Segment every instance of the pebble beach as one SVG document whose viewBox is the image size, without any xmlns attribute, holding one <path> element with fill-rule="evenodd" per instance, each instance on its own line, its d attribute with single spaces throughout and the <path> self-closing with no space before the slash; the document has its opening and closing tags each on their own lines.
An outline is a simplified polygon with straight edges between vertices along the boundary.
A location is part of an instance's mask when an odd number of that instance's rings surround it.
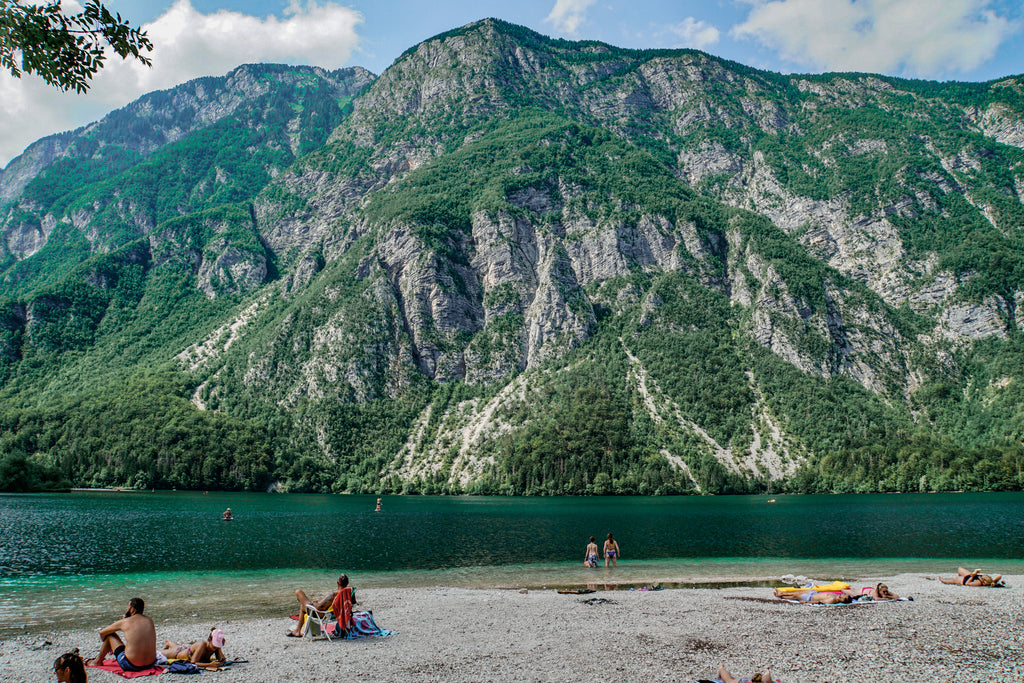
<svg viewBox="0 0 1024 683">
<path fill-rule="evenodd" d="M 215 623 L 226 632 L 225 651 L 230 658 L 248 660 L 218 672 L 203 673 L 201 678 L 248 683 L 283 681 L 465 682 L 488 681 L 691 681 L 713 679 L 721 662 L 734 674 L 746 676 L 767 669 L 784 682 L 1019 682 L 1024 680 L 1024 635 L 1021 592 L 1024 576 L 1005 576 L 1008 589 L 974 588 L 940 584 L 935 575 L 905 574 L 847 579 L 855 587 L 884 581 L 893 591 L 914 600 L 841 606 L 794 605 L 775 599 L 766 587 L 688 588 L 657 590 L 599 590 L 589 594 L 560 594 L 555 589 L 359 588 L 360 609 L 372 610 L 378 626 L 397 632 L 389 637 L 344 641 L 285 637 L 293 623 L 283 611 L 280 618 L 233 619 Z M 99 643 L 95 630 L 26 632 L 0 641 L 0 681 L 32 683 L 54 680 L 52 665 L 58 655 L 78 646 L 85 657 L 95 655 Z M 158 640 L 188 641 L 203 638 L 213 624 L 209 619 L 166 622 L 156 619 Z M 125 680 L 111 673 L 89 669 L 90 683 Z M 111 622 L 119 616 L 112 605 Z"/>
</svg>

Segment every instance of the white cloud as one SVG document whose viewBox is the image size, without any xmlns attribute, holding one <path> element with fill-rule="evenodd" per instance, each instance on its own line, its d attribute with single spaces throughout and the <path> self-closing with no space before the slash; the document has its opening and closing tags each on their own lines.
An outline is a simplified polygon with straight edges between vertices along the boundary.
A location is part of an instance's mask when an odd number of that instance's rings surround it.
<svg viewBox="0 0 1024 683">
<path fill-rule="evenodd" d="M 556 0 L 555 4 L 545 21 L 554 25 L 557 30 L 571 35 L 575 35 L 584 18 L 584 13 L 596 0 Z"/>
<path fill-rule="evenodd" d="M 747 19 L 732 29 L 733 37 L 753 39 L 778 52 L 783 59 L 818 69 L 842 71 L 861 71 L 924 77 L 936 77 L 971 70 L 991 58 L 1001 43 L 1020 28 L 1016 22 L 1001 16 L 991 9 L 989 0 L 809 0 L 742 0 L 752 6 Z"/>
<path fill-rule="evenodd" d="M 332 3 L 318 4 L 313 0 L 304 5 L 292 0 L 283 19 L 274 16 L 260 17 L 229 11 L 202 14 L 196 11 L 188 0 L 177 0 L 163 15 L 144 27 L 154 45 L 152 69 L 112 55 L 103 70 L 94 79 L 88 96 L 61 93 L 32 75 L 16 80 L 6 72 L 0 73 L 0 165 L 4 165 L 33 141 L 48 134 L 78 127 L 153 90 L 168 88 L 197 77 L 222 74 L 243 63 L 258 62 L 308 63 L 335 69 L 346 63 L 360 40 L 355 28 L 362 22 L 362 15 L 355 10 Z"/>
<path fill-rule="evenodd" d="M 716 27 L 693 17 L 688 17 L 681 22 L 667 27 L 667 31 L 677 37 L 681 42 L 675 47 L 687 47 L 699 49 L 704 49 L 717 43 L 720 37 L 720 32 Z"/>
</svg>

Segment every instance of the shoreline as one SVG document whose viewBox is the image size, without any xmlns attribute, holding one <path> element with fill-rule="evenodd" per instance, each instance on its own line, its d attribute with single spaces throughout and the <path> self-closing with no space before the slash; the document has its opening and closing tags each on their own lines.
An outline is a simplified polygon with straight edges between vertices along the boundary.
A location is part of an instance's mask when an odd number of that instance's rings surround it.
<svg viewBox="0 0 1024 683">
<path fill-rule="evenodd" d="M 379 627 L 396 631 L 394 636 L 337 642 L 284 637 L 292 624 L 285 609 L 276 617 L 227 618 L 214 622 L 205 617 L 161 619 L 156 614 L 158 642 L 201 639 L 214 623 L 226 631 L 228 658 L 249 660 L 222 674 L 239 683 L 270 681 L 344 680 L 403 681 L 516 681 L 605 679 L 665 681 L 713 679 L 720 663 L 739 676 L 767 669 L 787 683 L 806 681 L 1019 681 L 1024 671 L 1024 640 L 1019 637 L 1024 574 L 1004 576 L 1009 588 L 991 589 L 944 585 L 931 575 L 905 574 L 866 576 L 848 582 L 857 587 L 883 581 L 898 594 L 913 597 L 915 601 L 843 606 L 793 605 L 773 599 L 770 587 L 734 586 L 601 591 L 591 595 L 558 594 L 554 588 L 359 587 L 360 608 L 372 610 Z M 99 649 L 95 629 L 54 629 L 0 639 L 0 668 L 6 681 L 52 681 L 52 662 L 57 656 L 77 646 L 87 658 Z M 89 669 L 90 682 L 122 680 L 112 674 Z M 44 640 L 52 643 L 38 650 L 30 648 Z M 120 616 L 112 605 L 109 622 Z M 586 603 L 596 596 L 610 602 Z"/>
<path fill-rule="evenodd" d="M 110 623 L 111 605 L 120 605 L 133 595 L 142 596 L 153 619 L 174 623 L 196 619 L 216 621 L 250 618 L 271 618 L 290 608 L 296 587 L 311 591 L 334 582 L 338 572 L 319 569 L 281 568 L 272 570 L 180 571 L 0 578 L 0 639 L 58 629 L 98 629 Z M 579 563 L 565 563 L 462 567 L 446 569 L 367 572 L 341 567 L 360 591 L 367 589 L 417 590 L 444 587 L 472 590 L 547 590 L 590 587 L 598 590 L 638 588 L 659 584 L 668 589 L 693 590 L 753 587 L 769 588 L 793 582 L 794 576 L 821 583 L 839 580 L 854 583 L 864 576 L 945 575 L 965 560 L 879 559 L 822 560 L 726 558 L 692 558 L 671 560 L 629 560 L 612 569 L 586 569 Z M 1024 560 L 974 559 L 969 564 L 992 568 L 1005 575 L 1024 574 Z"/>
</svg>

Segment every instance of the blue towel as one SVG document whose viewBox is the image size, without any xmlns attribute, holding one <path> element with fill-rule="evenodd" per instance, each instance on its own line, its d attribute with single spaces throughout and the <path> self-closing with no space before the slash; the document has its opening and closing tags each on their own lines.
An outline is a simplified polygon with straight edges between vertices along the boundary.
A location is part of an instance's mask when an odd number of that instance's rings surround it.
<svg viewBox="0 0 1024 683">
<path fill-rule="evenodd" d="M 352 626 L 346 635 L 346 639 L 353 639 L 372 636 L 386 636 L 394 634 L 394 631 L 386 630 L 379 628 L 375 623 L 371 612 L 354 612 L 352 616 Z"/>
</svg>

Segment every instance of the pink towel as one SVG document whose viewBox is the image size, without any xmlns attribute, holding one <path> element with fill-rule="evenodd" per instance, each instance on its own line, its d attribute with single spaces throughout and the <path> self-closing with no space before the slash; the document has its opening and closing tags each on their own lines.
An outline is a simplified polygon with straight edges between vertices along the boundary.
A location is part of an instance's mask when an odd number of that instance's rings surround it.
<svg viewBox="0 0 1024 683">
<path fill-rule="evenodd" d="M 100 666 L 89 666 L 89 668 L 96 668 L 111 672 L 126 678 L 134 678 L 144 676 L 164 674 L 164 668 L 155 666 L 136 672 L 127 672 L 123 670 L 114 658 L 107 658 Z"/>
</svg>

